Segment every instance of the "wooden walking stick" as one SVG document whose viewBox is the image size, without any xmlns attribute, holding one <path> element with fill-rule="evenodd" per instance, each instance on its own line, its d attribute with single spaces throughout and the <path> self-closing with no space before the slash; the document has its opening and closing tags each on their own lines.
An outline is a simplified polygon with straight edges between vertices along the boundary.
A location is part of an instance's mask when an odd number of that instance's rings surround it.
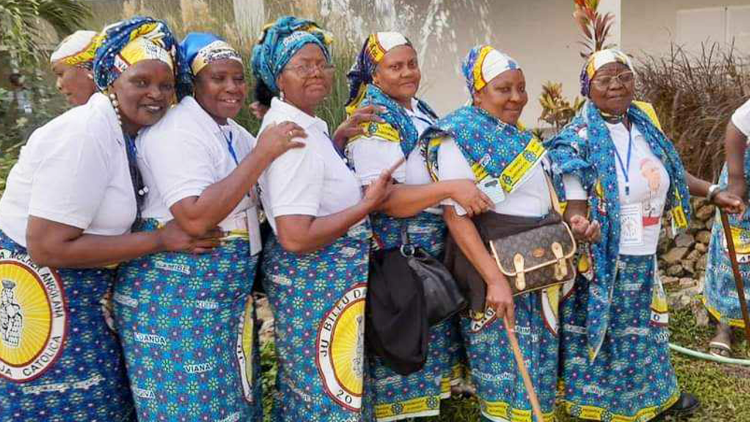
<svg viewBox="0 0 750 422">
<path fill-rule="evenodd" d="M 532 406 L 532 410 L 538 422 L 544 422 L 544 418 L 541 409 L 540 404 L 527 369 L 515 334 L 514 327 L 510 326 L 507 316 L 503 318 L 503 319 L 508 338 L 519 370 L 521 372 L 522 378 Z"/>
<path fill-rule="evenodd" d="M 747 345 L 750 349 L 750 317 L 748 313 L 748 308 L 744 290 L 744 283 L 741 274 L 731 231 L 731 227 L 727 216 L 725 212 L 719 209 L 721 219 L 729 256 L 732 266 L 736 288 L 738 293 L 744 324 Z"/>
</svg>

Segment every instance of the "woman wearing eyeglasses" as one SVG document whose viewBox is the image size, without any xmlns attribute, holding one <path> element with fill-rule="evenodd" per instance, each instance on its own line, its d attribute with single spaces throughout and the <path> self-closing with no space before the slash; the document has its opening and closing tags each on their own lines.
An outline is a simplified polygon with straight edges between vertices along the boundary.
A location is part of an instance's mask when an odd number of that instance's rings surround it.
<svg viewBox="0 0 750 422">
<path fill-rule="evenodd" d="M 313 22 L 288 16 L 281 18 L 265 29 L 260 42 L 253 49 L 252 67 L 256 78 L 274 94 L 270 108 L 264 117 L 262 128 L 280 121 L 292 121 L 305 130 L 307 138 L 296 138 L 306 147 L 285 152 L 270 165 L 260 178 L 261 200 L 275 235 L 266 243 L 262 265 L 265 275 L 265 286 L 275 317 L 275 334 L 278 371 L 272 421 L 354 422 L 371 420 L 371 404 L 363 394 L 365 364 L 364 347 L 364 314 L 371 232 L 366 216 L 378 209 L 390 191 L 390 171 L 383 172 L 362 194 L 358 180 L 330 139 L 327 124 L 316 115 L 316 109 L 330 93 L 333 75 L 329 46 L 330 37 Z"/>
<path fill-rule="evenodd" d="M 710 184 L 687 173 L 672 143 L 662 131 L 653 109 L 649 104 L 634 101 L 635 77 L 630 59 L 620 50 L 601 50 L 589 57 L 581 73 L 582 93 L 588 100 L 579 115 L 550 142 L 550 156 L 554 162 L 553 170 L 563 174 L 568 203 L 565 215 L 567 222 L 584 215 L 601 224 L 600 242 L 580 245 L 580 250 L 584 253 L 575 285 L 564 300 L 561 312 L 561 349 L 564 409 L 571 415 L 587 420 L 651 420 L 667 410 L 676 414 L 688 414 L 700 405 L 694 396 L 681 392 L 669 357 L 666 297 L 657 275 L 655 256 L 663 213 L 667 211 L 675 228 L 686 228 L 689 217 L 689 195 L 706 196 L 720 207 L 736 211 L 740 205 L 739 198 L 726 192 L 720 192 Z"/>
</svg>

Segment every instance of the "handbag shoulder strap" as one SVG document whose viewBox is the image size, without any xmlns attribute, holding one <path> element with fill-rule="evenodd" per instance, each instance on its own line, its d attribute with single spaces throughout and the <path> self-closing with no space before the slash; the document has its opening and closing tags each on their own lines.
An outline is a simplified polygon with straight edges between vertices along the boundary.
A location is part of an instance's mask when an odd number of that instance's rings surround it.
<svg viewBox="0 0 750 422">
<path fill-rule="evenodd" d="M 547 185 L 552 206 L 555 211 L 562 216 L 562 211 L 557 193 L 552 183 L 550 176 L 544 171 L 545 178 Z"/>
<path fill-rule="evenodd" d="M 408 224 L 406 220 L 407 219 L 399 219 L 400 221 L 401 244 L 403 245 L 407 245 L 411 242 L 410 241 L 408 233 Z"/>
</svg>

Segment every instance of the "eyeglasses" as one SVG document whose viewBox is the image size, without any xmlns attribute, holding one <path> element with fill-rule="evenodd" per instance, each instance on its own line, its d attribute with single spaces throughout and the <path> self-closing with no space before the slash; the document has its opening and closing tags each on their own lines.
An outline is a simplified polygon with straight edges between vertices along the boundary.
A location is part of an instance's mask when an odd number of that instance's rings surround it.
<svg viewBox="0 0 750 422">
<path fill-rule="evenodd" d="M 295 72 L 299 77 L 304 78 L 309 78 L 313 76 L 316 71 L 320 71 L 320 73 L 326 76 L 329 76 L 333 74 L 335 69 L 334 65 L 327 63 L 322 64 L 306 64 L 294 66 L 288 66 L 283 70 L 289 70 Z"/>
<path fill-rule="evenodd" d="M 614 76 L 604 76 L 592 79 L 591 83 L 595 85 L 598 89 L 608 89 L 616 79 L 621 85 L 626 85 L 634 81 L 635 76 L 633 72 L 627 71 Z"/>
</svg>

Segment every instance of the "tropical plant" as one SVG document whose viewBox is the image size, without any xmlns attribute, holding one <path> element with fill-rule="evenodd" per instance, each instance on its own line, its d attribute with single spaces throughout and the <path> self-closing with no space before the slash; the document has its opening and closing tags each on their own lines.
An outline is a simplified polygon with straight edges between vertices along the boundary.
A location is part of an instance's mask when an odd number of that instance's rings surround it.
<svg viewBox="0 0 750 422">
<path fill-rule="evenodd" d="M 571 120 L 582 106 L 584 102 L 580 97 L 576 96 L 572 103 L 562 95 L 562 83 L 549 81 L 542 86 L 542 93 L 540 96 L 539 101 L 542 108 L 542 113 L 539 119 L 547 123 L 552 126 L 556 133 Z"/>
<path fill-rule="evenodd" d="M 607 44 L 606 41 L 610 33 L 615 16 L 609 12 L 603 15 L 598 12 L 599 0 L 574 0 L 575 6 L 573 17 L 583 33 L 583 41 L 578 42 L 585 48 L 580 53 L 581 57 L 585 59 L 595 52 L 604 49 L 614 46 L 613 44 Z"/>
<path fill-rule="evenodd" d="M 62 38 L 81 26 L 91 15 L 89 7 L 78 0 L 0 0 L 0 45 L 4 46 L 18 65 L 23 66 L 28 63 L 33 63 L 44 59 L 46 54 L 44 46 L 41 41 L 45 36 L 45 22 L 54 29 L 58 37 Z"/>
<path fill-rule="evenodd" d="M 574 0 L 574 8 L 573 18 L 581 30 L 583 40 L 579 42 L 584 48 L 579 54 L 583 59 L 587 59 L 593 53 L 600 50 L 613 47 L 615 44 L 607 43 L 607 39 L 610 35 L 615 16 L 609 12 L 603 15 L 597 11 L 601 0 Z M 556 133 L 570 121 L 584 104 L 584 100 L 576 96 L 572 102 L 568 100 L 562 95 L 562 83 L 548 81 L 543 86 L 539 101 L 542 108 L 542 113 L 538 120 L 543 121 L 552 126 L 552 134 Z"/>
</svg>

